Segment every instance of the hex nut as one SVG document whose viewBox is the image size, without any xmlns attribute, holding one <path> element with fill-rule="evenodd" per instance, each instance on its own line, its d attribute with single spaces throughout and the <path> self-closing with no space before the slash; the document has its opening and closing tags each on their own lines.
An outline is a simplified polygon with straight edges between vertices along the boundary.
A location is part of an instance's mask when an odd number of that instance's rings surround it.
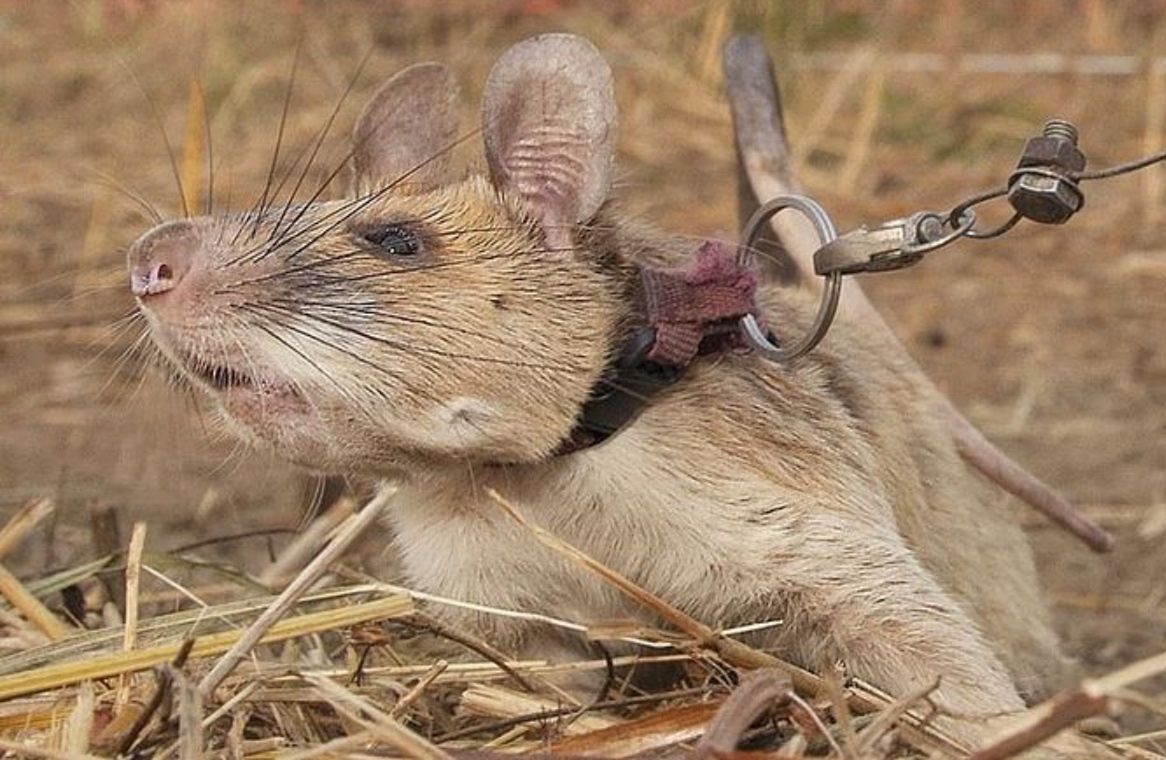
<svg viewBox="0 0 1166 760">
<path fill-rule="evenodd" d="M 1055 168 L 1067 172 L 1082 172 L 1086 165 L 1086 157 L 1076 145 L 1063 137 L 1042 135 L 1031 138 L 1027 141 L 1018 163 L 1019 168 L 1035 167 L 1042 166 Z"/>
<path fill-rule="evenodd" d="M 1063 224 L 1083 206 L 1083 196 L 1075 186 L 1065 180 L 1033 174 L 1021 174 L 1010 188 L 1007 198 L 1017 213 L 1035 222 L 1047 224 Z"/>
</svg>

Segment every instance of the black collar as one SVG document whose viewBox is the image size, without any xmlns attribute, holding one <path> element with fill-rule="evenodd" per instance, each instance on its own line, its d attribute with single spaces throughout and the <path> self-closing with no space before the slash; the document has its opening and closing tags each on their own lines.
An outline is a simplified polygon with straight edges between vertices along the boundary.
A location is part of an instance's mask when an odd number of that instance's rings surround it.
<svg viewBox="0 0 1166 760">
<path fill-rule="evenodd" d="M 609 364 L 604 374 L 594 387 L 591 394 L 581 407 L 576 426 L 556 451 L 556 455 L 565 455 L 600 444 L 629 424 L 658 392 L 676 383 L 684 375 L 684 367 L 669 366 L 655 362 L 647 358 L 656 340 L 656 330 L 652 327 L 642 327 L 635 332 L 616 359 Z"/>
</svg>

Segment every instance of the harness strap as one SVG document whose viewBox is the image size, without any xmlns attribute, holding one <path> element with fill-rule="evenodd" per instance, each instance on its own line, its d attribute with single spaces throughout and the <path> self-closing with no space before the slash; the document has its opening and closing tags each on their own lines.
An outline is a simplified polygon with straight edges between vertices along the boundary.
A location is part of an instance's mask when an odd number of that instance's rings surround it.
<svg viewBox="0 0 1166 760">
<path fill-rule="evenodd" d="M 760 319 L 756 308 L 757 271 L 739 260 L 735 247 L 717 240 L 703 243 L 687 266 L 676 268 L 640 268 L 646 325 L 636 330 L 604 374 L 581 409 L 578 423 L 557 451 L 558 455 L 573 453 L 601 443 L 631 422 L 656 393 L 676 383 L 696 357 L 748 348 L 739 327 L 739 320 L 749 313 Z"/>
</svg>

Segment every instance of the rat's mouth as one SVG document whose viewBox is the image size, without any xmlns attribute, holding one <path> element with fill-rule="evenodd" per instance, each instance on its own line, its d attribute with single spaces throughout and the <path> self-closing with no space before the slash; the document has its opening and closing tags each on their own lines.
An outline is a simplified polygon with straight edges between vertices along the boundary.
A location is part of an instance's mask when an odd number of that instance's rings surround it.
<svg viewBox="0 0 1166 760">
<path fill-rule="evenodd" d="M 256 389 L 258 383 L 250 376 L 229 366 L 210 364 L 196 364 L 190 367 L 192 372 L 215 390 L 224 392 L 234 388 Z"/>
<path fill-rule="evenodd" d="M 254 410 L 259 410 L 266 414 L 284 414 L 307 411 L 309 407 L 301 392 L 294 387 L 292 383 L 274 376 L 245 371 L 229 364 L 187 357 L 183 357 L 182 364 L 192 376 L 198 379 L 216 395 L 231 412 L 248 417 L 252 416 Z"/>
</svg>

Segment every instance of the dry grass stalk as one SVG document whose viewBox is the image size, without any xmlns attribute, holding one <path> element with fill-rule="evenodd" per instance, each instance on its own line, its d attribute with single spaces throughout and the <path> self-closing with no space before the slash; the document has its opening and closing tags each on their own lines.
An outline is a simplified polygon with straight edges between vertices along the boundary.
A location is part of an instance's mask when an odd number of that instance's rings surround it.
<svg viewBox="0 0 1166 760">
<path fill-rule="evenodd" d="M 379 516 L 392 496 L 393 490 L 385 488 L 359 512 L 351 517 L 328 545 L 288 586 L 248 629 L 245 633 L 202 679 L 198 687 L 208 697 L 245 655 L 264 637 L 267 632 L 324 574 L 328 569 L 347 549 Z"/>
<path fill-rule="evenodd" d="M 549 663 L 545 661 L 508 661 L 506 670 L 497 663 L 488 661 L 472 662 L 450 662 L 444 673 L 436 678 L 435 685 L 495 682 L 513 679 L 509 671 L 531 676 L 559 676 L 608 670 L 608 661 L 601 659 L 559 663 Z M 373 681 L 380 679 L 399 681 L 424 676 L 433 666 L 429 664 L 398 665 L 365 667 L 362 671 L 363 678 Z M 642 665 L 673 664 L 692 661 L 692 654 L 670 654 L 666 655 L 625 655 L 611 658 L 610 667 L 624 668 Z M 294 676 L 268 678 L 269 685 L 257 699 L 263 701 L 276 698 L 274 694 L 280 690 L 279 684 L 294 680 Z M 338 678 L 352 674 L 349 668 L 314 670 L 317 675 Z"/>
<path fill-rule="evenodd" d="M 418 700 L 440 675 L 448 669 L 449 663 L 445 660 L 439 658 L 407 693 L 401 697 L 389 712 L 391 717 L 398 719 Z"/>
<path fill-rule="evenodd" d="M 404 622 L 409 625 L 414 625 L 468 648 L 496 665 L 506 673 L 522 688 L 528 692 L 536 691 L 533 684 L 510 666 L 507 656 L 484 640 L 467 632 L 455 630 L 428 616 L 419 614 Z"/>
<path fill-rule="evenodd" d="M 886 71 L 884 66 L 877 62 L 871 67 L 858 118 L 839 176 L 838 181 L 848 187 L 856 186 L 862 171 L 871 154 L 883 107 L 886 79 Z"/>
<path fill-rule="evenodd" d="M 172 668 L 171 680 L 178 685 L 179 719 L 179 748 L 181 760 L 200 760 L 203 756 L 204 739 L 202 722 L 203 702 L 200 690 L 185 674 Z"/>
<path fill-rule="evenodd" d="M 358 748 L 363 748 L 375 741 L 375 737 L 371 731 L 361 731 L 340 737 L 316 746 L 288 753 L 283 753 L 278 756 L 279 760 L 312 760 L 323 757 L 351 757 L 351 752 Z"/>
<path fill-rule="evenodd" d="M 859 737 L 854 752 L 857 756 L 863 757 L 874 751 L 876 745 L 900 720 L 915 704 L 925 699 L 939 687 L 939 681 L 937 680 L 905 696 L 880 713 L 868 724 Z"/>
<path fill-rule="evenodd" d="M 553 715 L 561 708 L 571 711 L 571 706 L 565 706 L 559 701 L 522 693 L 502 687 L 482 684 L 471 684 L 462 694 L 460 705 L 463 710 L 475 715 L 504 720 L 533 715 Z M 608 728 L 618 723 L 617 719 L 606 715 L 578 712 L 576 707 L 575 719 L 562 721 L 561 728 L 569 736 Z"/>
<path fill-rule="evenodd" d="M 125 652 L 92 655 L 83 660 L 60 662 L 16 673 L 0 678 L 0 700 L 37 693 L 85 681 L 112 677 L 125 673 L 137 672 L 171 661 L 182 647 L 181 642 L 170 642 Z M 411 614 L 414 608 L 408 597 L 394 596 L 365 603 L 293 617 L 272 625 L 257 643 L 270 643 L 345 627 L 372 620 L 391 618 Z M 191 657 L 208 657 L 225 652 L 240 641 L 242 634 L 237 631 L 225 631 L 197 637 L 191 653 Z"/>
<path fill-rule="evenodd" d="M 100 756 L 84 753 L 77 753 L 50 749 L 4 739 L 0 739 L 0 750 L 13 753 L 13 757 L 22 758 L 31 758 L 47 760 L 104 760 Z"/>
<path fill-rule="evenodd" d="M 208 147 L 206 142 L 207 128 L 207 119 L 203 95 L 197 78 L 192 78 L 188 84 L 187 116 L 181 163 L 181 184 L 184 208 L 193 212 L 199 208 L 202 194 L 204 163 Z"/>
<path fill-rule="evenodd" d="M 1147 65 L 1146 82 L 1145 120 L 1142 144 L 1142 152 L 1148 154 L 1161 150 L 1166 132 L 1166 69 L 1156 59 Z M 1154 165 L 1141 173 L 1143 208 L 1143 225 L 1145 229 L 1156 229 L 1161 225 L 1163 194 L 1163 168 Z M 1155 34 L 1154 51 L 1160 51 L 1166 38 L 1166 25 Z"/>
<path fill-rule="evenodd" d="M 875 51 L 866 50 L 848 60 L 846 65 L 833 80 L 819 100 L 819 104 L 806 126 L 799 132 L 803 135 L 795 148 L 792 160 L 798 175 L 806 174 L 810 156 L 830 133 L 830 125 L 840 122 L 839 113 L 846 104 L 851 93 L 865 73 L 869 76 L 875 57 Z M 762 197 L 774 197 L 775 194 Z"/>
<path fill-rule="evenodd" d="M 137 634 L 139 615 L 139 598 L 142 557 L 144 550 L 147 528 L 145 523 L 137 522 L 133 528 L 126 559 L 126 594 L 125 627 L 123 645 L 125 652 L 134 649 L 137 643 Z"/>
<path fill-rule="evenodd" d="M 382 741 L 411 757 L 423 760 L 451 760 L 451 756 L 402 725 L 392 717 L 361 697 L 325 678 L 309 676 L 308 679 L 334 708 L 359 724 Z"/>
<path fill-rule="evenodd" d="M 204 732 L 209 729 L 218 720 L 234 711 L 245 701 L 250 699 L 261 686 L 261 681 L 251 681 L 246 684 L 226 701 L 203 719 L 201 725 Z M 154 760 L 166 760 L 179 750 L 181 742 L 176 742 L 154 755 Z"/>
<path fill-rule="evenodd" d="M 16 734 L 20 732 L 46 730 L 67 723 L 72 710 L 55 701 L 35 700 L 9 703 L 7 713 L 0 716 L 0 736 Z"/>
<path fill-rule="evenodd" d="M 51 640 L 55 641 L 66 637 L 71 633 L 71 629 L 61 621 L 10 572 L 4 565 L 0 564 L 0 592 L 30 623 Z"/>
<path fill-rule="evenodd" d="M 842 680 L 843 676 L 834 662 L 828 662 L 823 663 L 823 683 L 826 689 L 826 696 L 830 703 L 835 721 L 839 728 L 839 732 L 842 738 L 842 754 L 846 760 L 851 760 L 859 755 L 857 748 L 858 740 L 852 715 L 846 701 Z M 888 708 L 879 714 L 890 712 L 892 708 Z"/>
<path fill-rule="evenodd" d="M 4 557 L 14 548 L 21 543 L 28 534 L 43 520 L 52 514 L 55 509 L 54 502 L 46 498 L 30 500 L 15 511 L 0 531 L 0 560 Z"/>
<path fill-rule="evenodd" d="M 90 739 L 94 724 L 95 690 L 92 682 L 84 682 L 78 690 L 76 702 L 66 722 L 64 747 L 67 752 L 77 754 L 89 751 Z"/>
<path fill-rule="evenodd" d="M 697 753 L 706 753 L 716 757 L 735 751 L 746 730 L 767 711 L 787 704 L 793 694 L 792 684 L 784 673 L 775 669 L 762 669 L 749 674 L 729 698 L 708 727 L 696 748 Z"/>
<path fill-rule="evenodd" d="M 999 760 L 1013 756 L 1055 735 L 1083 719 L 1108 713 L 1114 699 L 1123 697 L 1124 690 L 1136 683 L 1166 672 L 1166 652 L 1137 662 L 1102 677 L 1083 681 L 1076 687 L 1060 693 L 1043 703 L 1032 708 L 1019 719 L 1015 725 L 994 741 L 972 754 L 970 760 Z"/>
<path fill-rule="evenodd" d="M 133 527 L 126 559 L 125 580 L 125 597 L 123 651 L 132 651 L 137 645 L 139 613 L 139 597 L 142 562 L 147 528 L 145 523 L 137 522 Z M 125 704 L 129 700 L 132 676 L 122 676 L 115 703 L 115 709 Z"/>
<path fill-rule="evenodd" d="M 324 544 L 331 533 L 355 512 L 353 500 L 342 497 L 335 502 L 319 517 L 297 536 L 272 565 L 265 569 L 259 578 L 260 582 L 272 589 L 278 589 L 284 587 Z"/>
<path fill-rule="evenodd" d="M 572 755 L 605 758 L 624 758 L 666 749 L 701 737 L 722 706 L 722 700 L 716 700 L 667 708 L 593 732 L 560 740 L 552 745 L 551 750 L 554 755 Z"/>
</svg>

